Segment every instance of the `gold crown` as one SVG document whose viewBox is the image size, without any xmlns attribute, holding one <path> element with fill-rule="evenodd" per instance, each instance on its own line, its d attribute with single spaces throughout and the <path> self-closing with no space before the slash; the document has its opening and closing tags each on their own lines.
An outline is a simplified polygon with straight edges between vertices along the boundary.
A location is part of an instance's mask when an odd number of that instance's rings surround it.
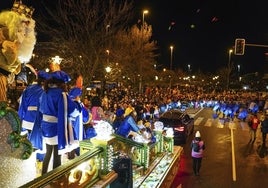
<svg viewBox="0 0 268 188">
<path fill-rule="evenodd" d="M 27 5 L 22 4 L 22 2 L 20 1 L 16 2 L 18 1 L 15 1 L 11 10 L 19 14 L 19 15 L 23 15 L 27 17 L 27 18 L 31 18 L 34 11 L 34 8 L 30 7 L 25 6 Z"/>
</svg>

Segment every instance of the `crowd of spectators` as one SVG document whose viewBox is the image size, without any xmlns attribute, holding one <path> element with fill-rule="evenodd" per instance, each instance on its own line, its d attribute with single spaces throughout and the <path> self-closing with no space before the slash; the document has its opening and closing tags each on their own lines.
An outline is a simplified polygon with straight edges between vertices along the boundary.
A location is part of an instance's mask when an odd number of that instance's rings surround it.
<svg viewBox="0 0 268 188">
<path fill-rule="evenodd" d="M 254 112 L 266 110 L 268 107 L 268 93 L 264 92 L 254 92 L 245 90 L 233 91 L 234 90 L 219 92 L 215 91 L 208 93 L 199 88 L 189 87 L 191 88 L 184 88 L 176 87 L 171 89 L 167 87 L 146 87 L 143 93 L 135 91 L 130 87 L 126 88 L 114 88 L 106 92 L 102 98 L 102 106 L 105 112 L 111 114 L 111 113 L 115 114 L 117 109 L 125 109 L 129 106 L 134 107 L 137 113 L 138 120 L 145 118 L 157 118 L 162 113 L 170 109 L 175 108 L 183 109 L 186 108 L 200 108 L 209 107 L 213 108 L 217 105 L 221 106 L 218 111 L 225 112 L 226 116 L 230 116 L 232 114 L 228 114 L 227 107 L 234 108 L 235 113 L 238 113 L 243 110 Z M 92 94 L 94 95 L 85 95 L 86 106 L 90 106 L 89 100 L 97 93 Z"/>
</svg>

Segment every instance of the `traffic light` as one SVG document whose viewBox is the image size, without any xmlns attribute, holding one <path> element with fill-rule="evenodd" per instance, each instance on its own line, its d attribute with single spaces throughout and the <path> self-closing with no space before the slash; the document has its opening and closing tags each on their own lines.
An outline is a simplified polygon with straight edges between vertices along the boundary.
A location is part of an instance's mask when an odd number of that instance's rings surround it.
<svg viewBox="0 0 268 188">
<path fill-rule="evenodd" d="M 245 39 L 236 39 L 235 42 L 235 47 L 234 54 L 237 55 L 244 55 L 245 43 Z"/>
</svg>

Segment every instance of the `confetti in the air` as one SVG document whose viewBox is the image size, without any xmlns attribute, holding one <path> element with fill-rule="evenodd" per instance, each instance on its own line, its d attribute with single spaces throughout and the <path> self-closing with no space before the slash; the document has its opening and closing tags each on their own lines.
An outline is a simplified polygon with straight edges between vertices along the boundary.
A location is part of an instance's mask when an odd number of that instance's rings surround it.
<svg viewBox="0 0 268 188">
<path fill-rule="evenodd" d="M 171 30 L 172 28 L 175 24 L 175 23 L 176 22 L 172 21 L 169 26 L 168 30 Z"/>
<path fill-rule="evenodd" d="M 218 20 L 218 18 L 217 17 L 213 17 L 211 21 L 212 22 L 217 22 Z"/>
</svg>

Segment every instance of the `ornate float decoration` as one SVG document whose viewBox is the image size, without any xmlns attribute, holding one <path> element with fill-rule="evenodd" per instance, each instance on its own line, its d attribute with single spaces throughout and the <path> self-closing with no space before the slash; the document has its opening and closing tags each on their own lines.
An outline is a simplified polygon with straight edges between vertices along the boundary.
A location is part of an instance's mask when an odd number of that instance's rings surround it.
<svg viewBox="0 0 268 188">
<path fill-rule="evenodd" d="M 14 151 L 17 149 L 21 148 L 22 149 L 22 153 L 20 158 L 24 160 L 29 158 L 31 155 L 33 151 L 33 148 L 31 143 L 27 138 L 26 136 L 22 136 L 20 135 L 21 129 L 21 124 L 17 111 L 12 108 L 8 107 L 7 103 L 3 101 L 1 101 L 0 104 L 0 120 L 3 121 L 7 121 L 8 123 L 11 127 L 11 132 L 7 135 L 6 140 L 7 143 L 11 146 L 11 150 Z M 9 132 L 7 131 L 2 131 L 5 132 Z M 5 135 L 2 136 L 5 137 Z"/>
</svg>

